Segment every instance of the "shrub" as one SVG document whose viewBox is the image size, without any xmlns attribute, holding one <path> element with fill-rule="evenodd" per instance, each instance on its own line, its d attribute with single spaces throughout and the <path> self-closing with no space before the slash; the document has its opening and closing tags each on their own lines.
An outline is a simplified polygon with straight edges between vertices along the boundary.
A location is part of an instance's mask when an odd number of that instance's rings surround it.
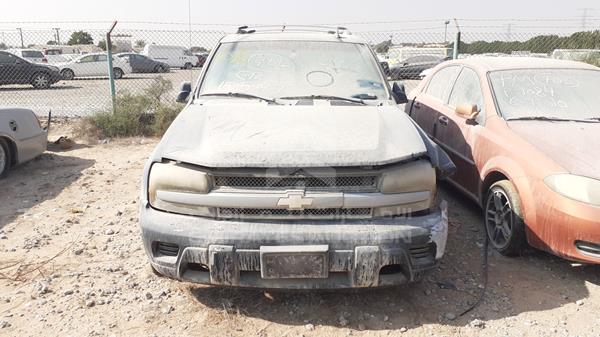
<svg viewBox="0 0 600 337">
<path fill-rule="evenodd" d="M 112 112 L 112 106 L 83 119 L 76 131 L 77 136 L 91 138 L 145 136 L 162 135 L 184 106 L 178 103 L 164 102 L 165 95 L 172 90 L 172 83 L 159 76 L 142 94 L 133 94 L 127 91 L 122 91 L 117 94 L 116 101 L 116 111 Z"/>
</svg>

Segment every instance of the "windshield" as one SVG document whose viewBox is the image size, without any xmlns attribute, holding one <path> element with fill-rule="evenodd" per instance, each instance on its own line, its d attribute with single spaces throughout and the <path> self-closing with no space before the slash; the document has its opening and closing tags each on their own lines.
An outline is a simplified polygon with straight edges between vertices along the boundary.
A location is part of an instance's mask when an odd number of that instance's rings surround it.
<svg viewBox="0 0 600 337">
<path fill-rule="evenodd" d="M 536 117 L 542 117 L 566 119 L 588 119 L 600 117 L 600 96 L 597 91 L 600 86 L 600 71 L 579 69 L 525 69 L 521 70 L 514 70 L 498 71 L 490 73 L 490 79 L 500 112 L 505 119 L 512 119 Z"/>
<path fill-rule="evenodd" d="M 376 99 L 386 100 L 388 96 L 377 65 L 371 52 L 366 46 L 358 44 L 335 42 L 297 41 L 254 41 L 247 42 L 223 43 L 216 52 L 205 75 L 199 94 L 220 93 L 242 93 L 271 98 L 308 96 L 328 96 L 349 97 L 365 94 Z"/>
</svg>

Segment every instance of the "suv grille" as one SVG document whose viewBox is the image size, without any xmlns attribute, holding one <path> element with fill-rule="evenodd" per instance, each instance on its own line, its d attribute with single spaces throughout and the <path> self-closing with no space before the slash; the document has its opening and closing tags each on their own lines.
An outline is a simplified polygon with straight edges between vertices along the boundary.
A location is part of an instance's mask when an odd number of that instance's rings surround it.
<svg viewBox="0 0 600 337">
<path fill-rule="evenodd" d="M 292 189 L 296 188 L 313 189 L 329 189 L 339 191 L 349 190 L 372 189 L 376 187 L 376 176 L 335 176 L 313 177 L 258 177 L 236 176 L 215 176 L 215 187 L 236 188 L 259 189 L 269 189 L 273 188 L 282 189 Z"/>
<path fill-rule="evenodd" d="M 372 214 L 372 208 L 356 208 L 340 209 L 336 208 L 326 209 L 312 209 L 298 210 L 276 209 L 253 209 L 231 208 L 219 208 L 219 218 L 229 218 L 262 219 L 341 219 L 361 219 L 370 218 Z"/>
</svg>

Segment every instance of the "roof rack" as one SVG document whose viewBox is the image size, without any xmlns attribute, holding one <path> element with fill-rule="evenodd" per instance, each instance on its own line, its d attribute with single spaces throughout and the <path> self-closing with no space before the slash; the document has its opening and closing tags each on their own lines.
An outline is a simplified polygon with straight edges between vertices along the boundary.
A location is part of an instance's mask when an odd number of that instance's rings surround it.
<svg viewBox="0 0 600 337">
<path fill-rule="evenodd" d="M 244 26 L 238 27 L 237 34 L 250 34 L 257 33 L 280 32 L 320 32 L 330 34 L 335 34 L 338 38 L 342 38 L 344 34 L 345 35 L 351 35 L 351 32 L 347 28 L 343 27 L 322 26 L 310 25 L 272 25 L 250 26 Z"/>
</svg>

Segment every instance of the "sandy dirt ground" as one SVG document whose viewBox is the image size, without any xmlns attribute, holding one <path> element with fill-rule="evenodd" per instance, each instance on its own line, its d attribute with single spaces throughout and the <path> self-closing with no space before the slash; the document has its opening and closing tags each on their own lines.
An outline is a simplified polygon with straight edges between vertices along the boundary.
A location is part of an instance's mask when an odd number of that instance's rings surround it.
<svg viewBox="0 0 600 337">
<path fill-rule="evenodd" d="M 518 258 L 508 259 L 491 251 L 489 261 L 489 284 L 483 304 L 461 317 L 461 312 L 474 302 L 481 289 L 483 280 L 481 267 L 483 239 L 482 222 L 479 209 L 450 188 L 442 185 L 439 197 L 450 202 L 450 232 L 446 255 L 438 267 L 420 283 L 393 288 L 356 291 L 317 292 L 270 292 L 201 286 L 158 277 L 152 273 L 142 247 L 138 222 L 138 193 L 142 167 L 158 140 L 137 138 L 112 141 L 91 145 L 79 145 L 69 150 L 50 150 L 37 159 L 15 169 L 7 179 L 0 181 L 0 336 L 351 336 L 600 336 L 600 268 L 592 266 L 575 266 L 544 253 L 531 251 Z M 50 139 L 55 139 L 65 130 L 57 126 Z"/>
</svg>

